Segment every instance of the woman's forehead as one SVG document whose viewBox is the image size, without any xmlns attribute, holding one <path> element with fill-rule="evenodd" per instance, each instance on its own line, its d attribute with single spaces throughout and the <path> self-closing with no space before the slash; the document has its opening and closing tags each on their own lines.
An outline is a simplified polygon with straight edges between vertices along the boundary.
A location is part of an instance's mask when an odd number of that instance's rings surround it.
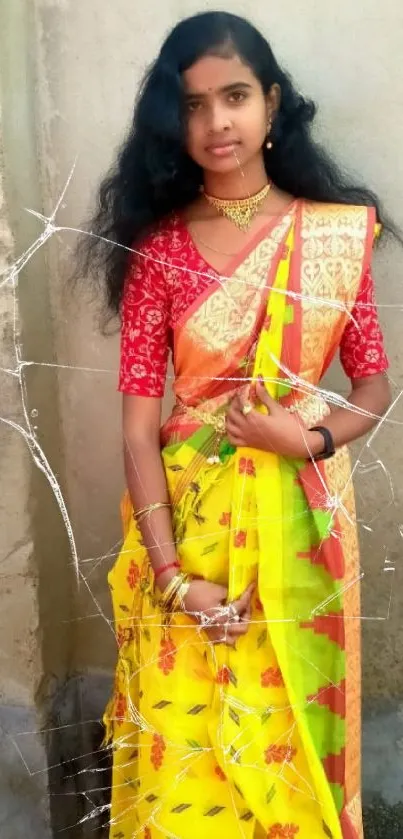
<svg viewBox="0 0 403 839">
<path fill-rule="evenodd" d="M 242 84 L 255 85 L 257 82 L 250 68 L 244 63 L 237 54 L 231 57 L 205 56 L 197 61 L 189 69 L 184 72 L 183 77 L 186 91 L 201 95 L 208 93 L 212 93 L 226 87 L 237 83 Z"/>
</svg>

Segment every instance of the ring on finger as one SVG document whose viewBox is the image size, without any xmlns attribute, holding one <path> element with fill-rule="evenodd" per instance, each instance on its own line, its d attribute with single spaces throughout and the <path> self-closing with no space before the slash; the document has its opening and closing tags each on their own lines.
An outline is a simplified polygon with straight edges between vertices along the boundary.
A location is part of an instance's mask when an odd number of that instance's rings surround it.
<svg viewBox="0 0 403 839">
<path fill-rule="evenodd" d="M 230 618 L 233 622 L 237 622 L 241 619 L 233 603 L 228 604 L 228 613 L 230 617 Z"/>
<path fill-rule="evenodd" d="M 247 416 L 253 409 L 252 405 L 248 403 L 242 407 L 242 414 L 245 416 Z"/>
</svg>

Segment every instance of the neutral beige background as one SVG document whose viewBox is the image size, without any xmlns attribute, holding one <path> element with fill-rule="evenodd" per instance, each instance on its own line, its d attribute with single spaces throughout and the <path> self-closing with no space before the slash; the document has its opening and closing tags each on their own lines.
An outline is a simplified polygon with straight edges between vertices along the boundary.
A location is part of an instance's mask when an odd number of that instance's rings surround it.
<svg viewBox="0 0 403 839">
<path fill-rule="evenodd" d="M 74 297 L 64 284 L 71 264 L 74 233 L 57 233 L 44 249 L 44 264 L 32 266 L 21 278 L 20 292 L 31 360 L 44 364 L 58 362 L 58 369 L 38 365 L 27 377 L 29 408 L 39 408 L 38 437 L 59 476 L 73 526 L 82 571 L 87 581 L 76 588 L 56 503 L 42 483 L 35 485 L 37 506 L 36 531 L 45 540 L 47 505 L 54 505 L 61 525 L 52 545 L 61 567 L 54 582 L 46 588 L 52 563 L 52 551 L 41 552 L 40 539 L 35 556 L 45 585 L 46 608 L 52 617 L 40 635 L 45 648 L 50 644 L 49 635 L 62 637 L 67 671 L 111 670 L 114 659 L 114 638 L 106 618 L 110 613 L 106 574 L 120 538 L 119 501 L 123 487 L 120 432 L 120 399 L 117 393 L 118 336 L 104 339 L 97 330 L 96 310 L 85 291 L 86 282 Z M 76 168 L 57 222 L 77 228 L 86 215 L 101 176 L 113 158 L 129 120 L 138 81 L 169 29 L 180 17 L 206 8 L 215 8 L 215 3 L 170 0 L 160 7 L 156 0 L 145 4 L 128 0 L 74 2 L 67 0 L 33 0 L 28 34 L 29 80 L 21 79 L 21 96 L 26 98 L 28 84 L 34 124 L 30 154 L 36 175 L 26 174 L 18 143 L 7 142 L 8 166 L 15 167 L 15 180 L 9 178 L 9 214 L 18 221 L 20 241 L 27 223 L 23 208 L 33 204 L 49 216 L 76 158 Z M 381 194 L 397 222 L 403 227 L 402 185 L 403 79 L 399 69 L 403 30 L 403 6 L 396 0 L 356 2 L 307 0 L 303 5 L 287 0 L 277 4 L 223 3 L 224 8 L 250 17 L 272 41 L 276 54 L 293 75 L 299 88 L 319 103 L 317 134 L 344 164 Z M 401 602 L 401 477 L 403 466 L 400 426 L 383 425 L 371 450 L 363 449 L 362 462 L 374 466 L 356 471 L 360 514 L 370 530 L 362 528 L 364 584 L 364 624 L 366 697 L 403 695 Z M 403 295 L 401 253 L 392 245 L 375 259 L 378 294 L 391 360 L 391 376 L 397 395 L 403 387 L 400 356 Z M 17 445 L 10 436 L 3 442 L 15 469 L 5 485 L 10 505 L 10 535 L 0 534 L 0 550 L 17 556 L 24 527 L 23 516 L 14 514 L 17 492 L 22 500 L 33 485 L 22 454 L 14 457 L 11 447 Z M 20 662 L 27 663 L 29 646 L 22 645 L 19 662 L 10 659 L 20 630 L 19 600 L 13 597 L 7 621 L 13 626 L 14 642 L 2 634 L 0 642 L 7 663 L 3 675 L 7 696 L 12 700 L 26 680 Z M 9 589 L 15 593 L 21 591 L 20 579 L 9 564 Z M 16 120 L 16 102 L 3 93 L 8 118 Z M 396 577 L 383 572 L 386 558 L 396 561 Z M 330 382 L 343 390 L 348 385 L 335 370 Z M 23 635 L 29 628 L 29 611 L 21 601 L 24 613 Z M 42 293 L 52 313 L 41 317 Z M 398 403 L 392 419 L 403 423 L 403 411 Z M 20 397 L 16 389 L 10 397 L 16 411 Z M 15 11 L 26 4 L 16 0 Z"/>
</svg>

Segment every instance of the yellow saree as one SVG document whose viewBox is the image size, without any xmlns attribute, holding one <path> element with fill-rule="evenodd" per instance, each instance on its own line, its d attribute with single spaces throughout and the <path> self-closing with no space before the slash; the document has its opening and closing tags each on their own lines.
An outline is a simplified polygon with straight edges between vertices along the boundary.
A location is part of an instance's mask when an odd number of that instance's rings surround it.
<svg viewBox="0 0 403 839">
<path fill-rule="evenodd" d="M 370 257 L 375 226 L 374 212 L 366 208 L 296 202 L 271 229 L 262 232 L 232 266 L 227 280 L 213 285 L 182 318 L 175 333 L 174 355 L 176 407 L 162 430 L 162 453 L 173 512 L 173 525 L 180 563 L 186 573 L 226 585 L 232 600 L 253 580 L 258 582 L 250 628 L 234 648 L 210 645 L 206 635 L 190 617 L 176 613 L 166 626 L 154 590 L 153 574 L 127 496 L 122 506 L 126 541 L 110 576 L 119 651 L 114 692 L 105 714 L 106 738 L 113 750 L 113 770 L 110 839 L 173 837 L 180 839 L 225 839 L 233 835 L 248 839 L 330 839 L 362 839 L 360 792 L 360 677 L 358 551 L 350 467 L 345 447 L 329 461 L 315 464 L 248 449 L 232 450 L 223 436 L 225 410 L 234 393 L 252 377 L 263 375 L 269 392 L 310 427 L 320 421 L 330 409 L 315 389 L 337 349 Z"/>
</svg>

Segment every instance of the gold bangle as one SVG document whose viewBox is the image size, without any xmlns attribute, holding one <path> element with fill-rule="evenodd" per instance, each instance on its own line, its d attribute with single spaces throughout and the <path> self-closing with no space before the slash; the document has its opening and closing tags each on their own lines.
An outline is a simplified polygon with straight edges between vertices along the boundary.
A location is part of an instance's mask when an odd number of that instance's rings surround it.
<svg viewBox="0 0 403 839">
<path fill-rule="evenodd" d="M 181 587 L 178 592 L 178 597 L 180 605 L 181 610 L 183 611 L 185 610 L 184 599 L 190 588 L 191 582 L 190 580 L 186 580 L 186 581 L 182 583 Z"/>
<path fill-rule="evenodd" d="M 133 516 L 138 523 L 142 518 L 147 517 L 153 512 L 159 509 L 171 507 L 171 504 L 168 502 L 155 502 L 137 511 L 133 511 Z"/>
<path fill-rule="evenodd" d="M 181 573 L 176 575 L 169 581 L 160 598 L 160 606 L 164 611 L 177 610 L 178 606 L 182 606 L 182 601 L 188 590 L 190 584 L 186 575 Z"/>
<path fill-rule="evenodd" d="M 190 587 L 190 581 L 186 578 L 179 586 L 176 592 L 173 600 L 171 604 L 171 610 L 175 612 L 176 611 L 185 611 L 184 598 L 188 592 Z"/>
<path fill-rule="evenodd" d="M 160 596 L 160 604 L 162 608 L 165 608 L 174 596 L 177 589 L 182 581 L 182 575 L 177 574 L 170 580 Z"/>
</svg>

